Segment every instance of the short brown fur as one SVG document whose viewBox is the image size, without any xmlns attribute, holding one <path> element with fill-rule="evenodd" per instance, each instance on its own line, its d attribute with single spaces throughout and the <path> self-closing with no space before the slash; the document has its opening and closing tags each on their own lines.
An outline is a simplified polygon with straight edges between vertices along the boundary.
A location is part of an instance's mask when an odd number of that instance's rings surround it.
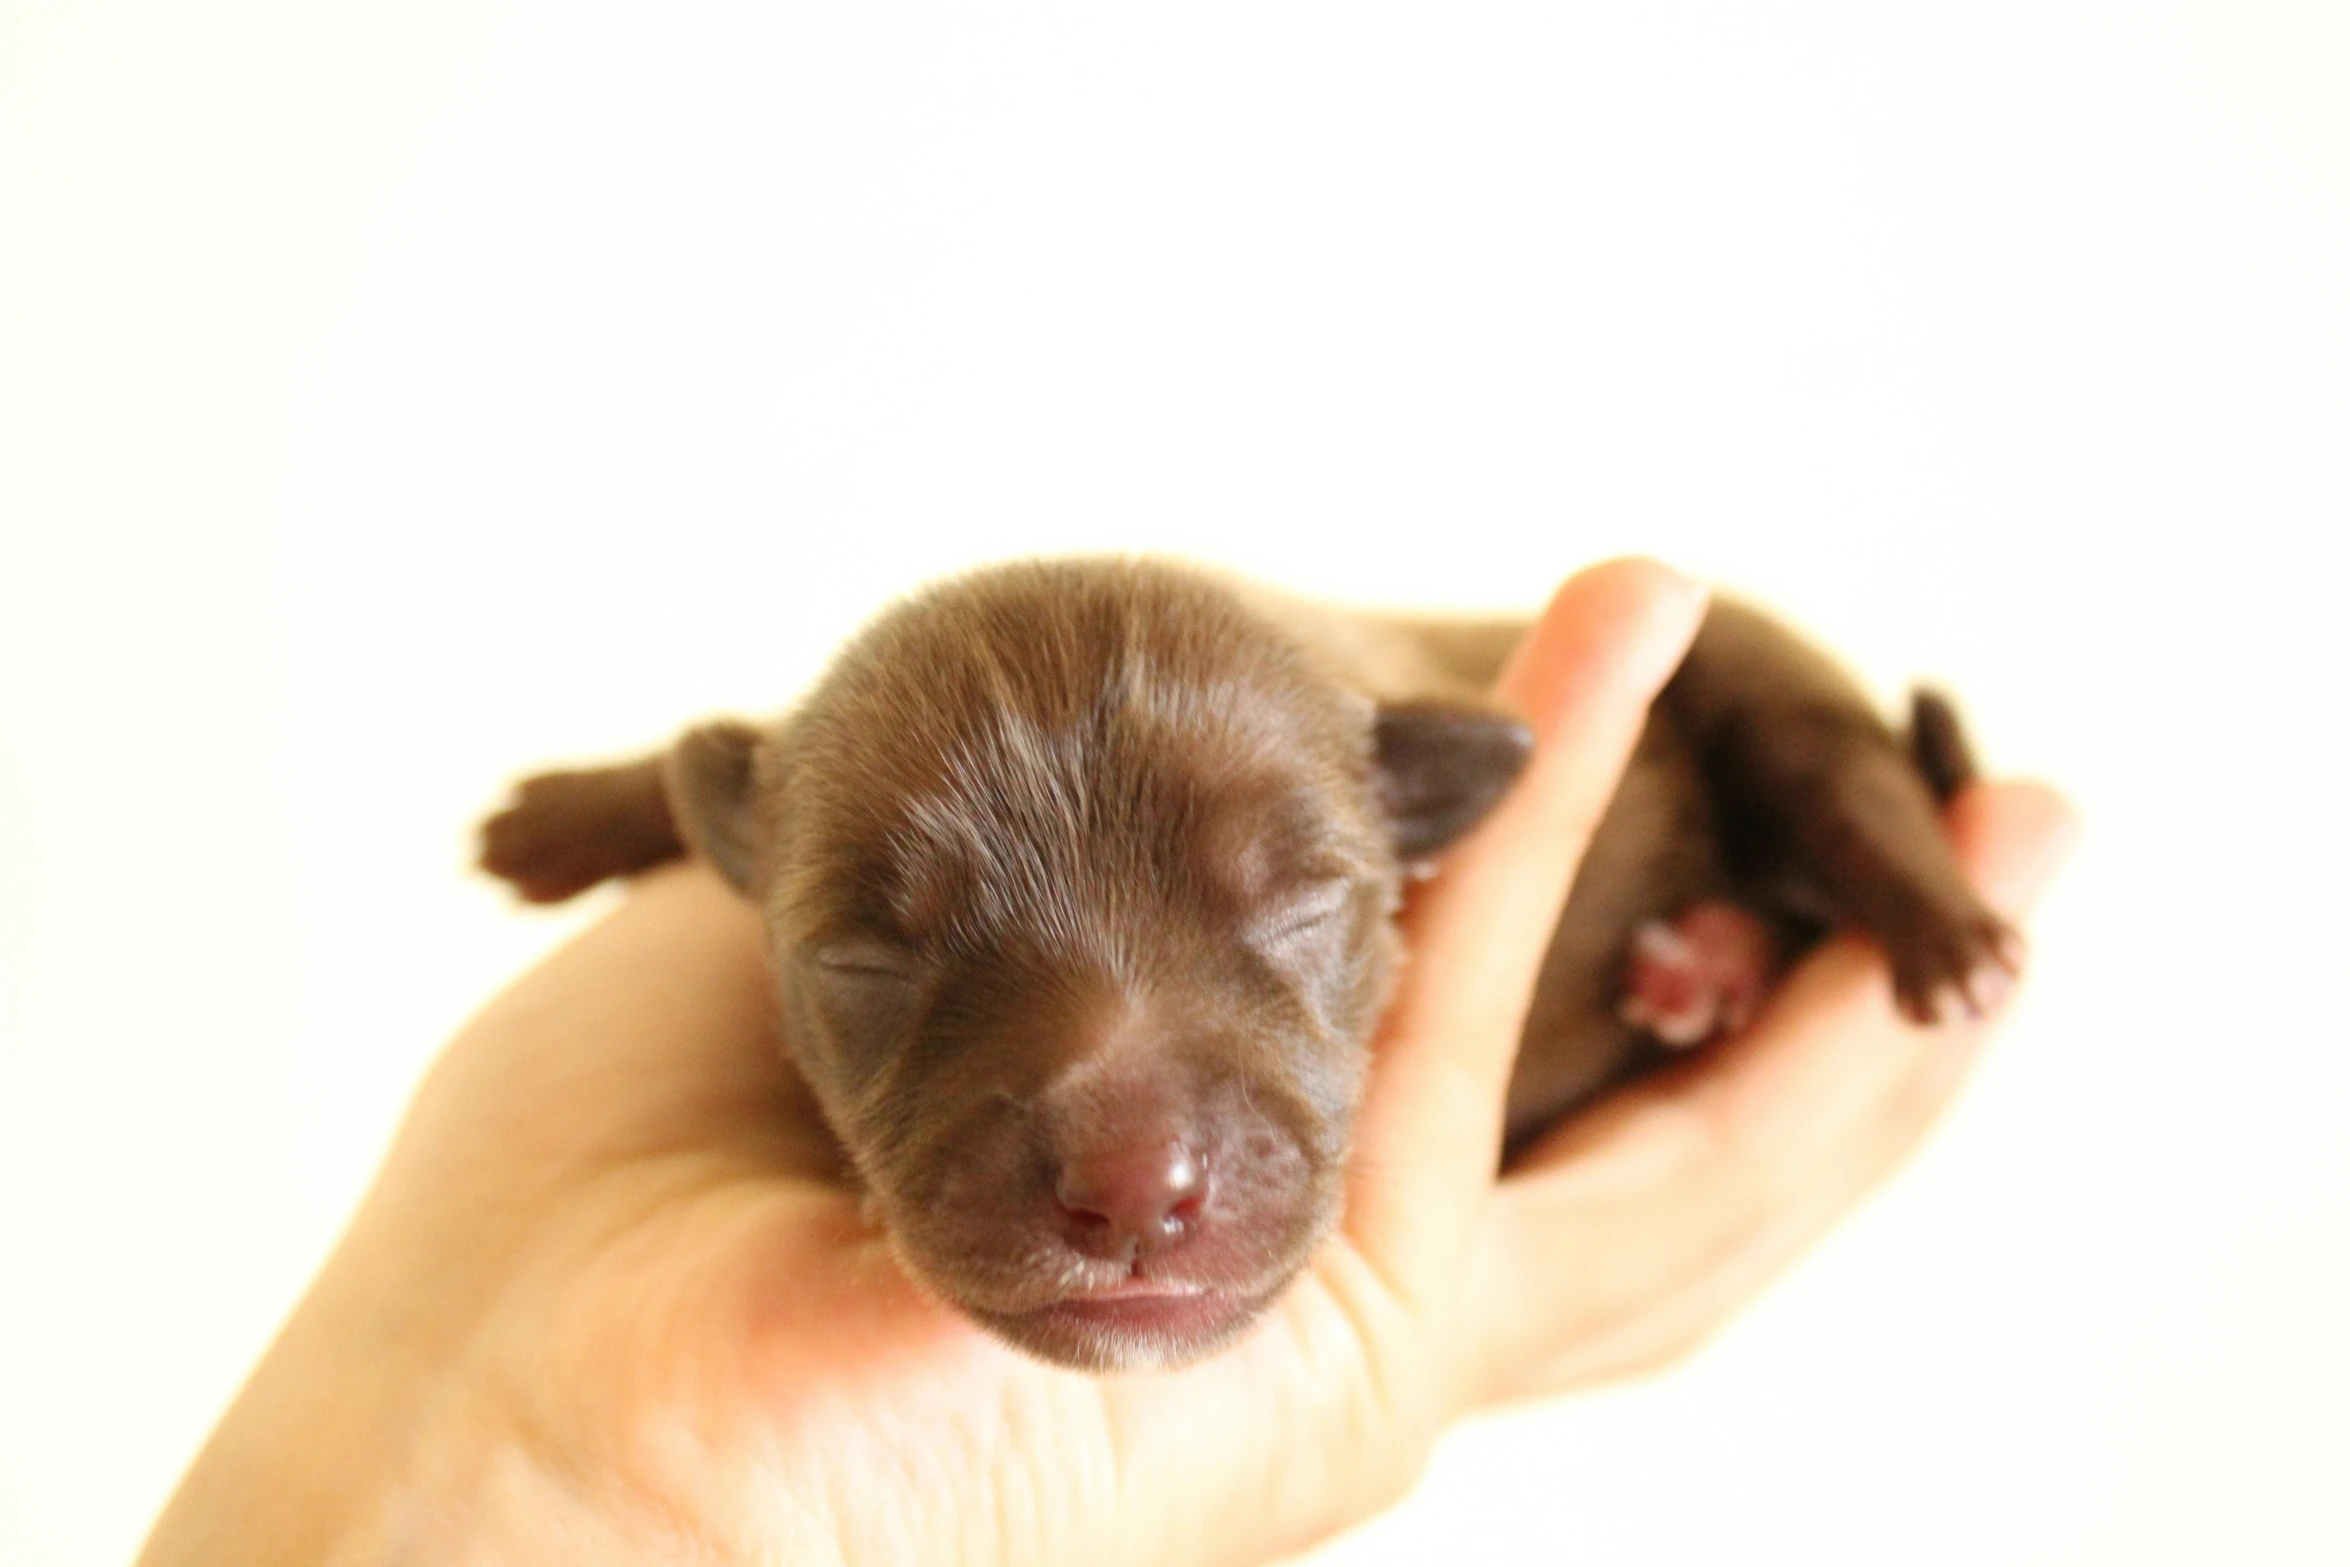
<svg viewBox="0 0 2350 1567">
<path fill-rule="evenodd" d="M 896 606 L 859 635 L 793 713 L 770 725 L 707 725 L 662 758 L 535 779 L 484 830 L 483 864 L 539 901 L 697 849 L 765 912 L 796 1059 L 915 1271 L 984 1324 L 1047 1358 L 1100 1367 L 1182 1360 L 1214 1348 L 1283 1285 L 1333 1218 L 1369 1033 L 1394 964 L 1393 910 L 1411 861 L 1439 852 L 1500 796 L 1525 756 L 1527 735 L 1485 696 L 1522 623 L 1423 622 L 1336 610 L 1165 562 L 1087 560 L 1005 566 L 951 582 Z M 1955 717 L 1939 698 L 1921 697 L 1909 742 L 1894 736 L 1835 667 L 1756 611 L 1721 602 L 1662 696 L 1558 924 L 1523 1039 L 1508 1119 L 1516 1143 L 1655 1057 L 1615 1007 L 1631 931 L 1706 897 L 1730 897 L 1765 916 L 1791 951 L 1837 921 L 1861 925 L 1887 946 L 1903 1005 L 1920 1018 L 1966 1003 L 2015 956 L 2013 935 L 1970 891 L 1941 840 L 1937 807 L 1970 767 Z M 1144 1114 L 1188 1137 L 1220 1173 L 1218 1216 L 1180 1258 L 1183 1279 L 1237 1301 L 1228 1322 L 1159 1336 L 1069 1326 L 1055 1302 L 1160 1265 L 1089 1260 L 1053 1238 L 1051 1171 L 1095 1127 Z"/>
</svg>

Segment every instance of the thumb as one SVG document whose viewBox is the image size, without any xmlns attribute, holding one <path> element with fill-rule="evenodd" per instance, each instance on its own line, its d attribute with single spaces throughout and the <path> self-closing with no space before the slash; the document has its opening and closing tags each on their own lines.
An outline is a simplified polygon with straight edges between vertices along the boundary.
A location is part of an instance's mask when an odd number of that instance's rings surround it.
<svg viewBox="0 0 2350 1567">
<path fill-rule="evenodd" d="M 1706 589 L 1656 563 L 1635 558 L 1592 566 L 1563 585 L 1500 679 L 1499 697 L 1529 719 L 1537 740 L 1532 760 L 1512 793 L 1417 893 L 1403 921 L 1410 957 L 1385 1025 L 1360 1120 L 1349 1194 L 1348 1229 L 1400 1292 L 1453 1277 L 1498 1164 L 1506 1085 L 1534 983 L 1582 853 L 1609 803 L 1657 692 L 1679 663 L 1703 614 Z"/>
</svg>

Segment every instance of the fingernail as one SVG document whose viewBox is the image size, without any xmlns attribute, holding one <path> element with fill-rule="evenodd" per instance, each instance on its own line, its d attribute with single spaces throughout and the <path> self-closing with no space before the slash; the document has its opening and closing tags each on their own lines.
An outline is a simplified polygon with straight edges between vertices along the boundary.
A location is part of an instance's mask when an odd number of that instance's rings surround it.
<svg viewBox="0 0 2350 1567">
<path fill-rule="evenodd" d="M 1658 672 L 1660 680 L 1679 664 L 1711 600 L 1711 584 L 1692 578 L 1661 562 L 1641 557 L 1639 563 L 1655 577 L 1642 635 L 1643 647 L 1661 668 Z"/>
<path fill-rule="evenodd" d="M 1602 688 L 1615 695 L 1626 685 L 1660 688 L 1685 654 L 1711 594 L 1707 585 L 1646 557 L 1619 557 L 1581 570 L 1560 587 L 1503 674 L 1499 689 L 1542 729 L 1546 721 Z"/>
</svg>

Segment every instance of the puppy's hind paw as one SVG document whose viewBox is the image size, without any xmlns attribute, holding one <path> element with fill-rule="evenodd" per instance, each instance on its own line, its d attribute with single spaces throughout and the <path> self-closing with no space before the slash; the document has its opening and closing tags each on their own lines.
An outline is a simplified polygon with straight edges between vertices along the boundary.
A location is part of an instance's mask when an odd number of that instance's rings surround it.
<svg viewBox="0 0 2350 1567">
<path fill-rule="evenodd" d="M 1625 972 L 1618 1017 L 1670 1048 L 1685 1049 L 1743 1028 L 1757 1011 L 1777 973 L 1781 954 L 1769 927 L 1754 914 L 1724 901 L 1704 900 L 1688 907 L 1670 921 L 1650 920 L 1635 930 Z"/>
</svg>

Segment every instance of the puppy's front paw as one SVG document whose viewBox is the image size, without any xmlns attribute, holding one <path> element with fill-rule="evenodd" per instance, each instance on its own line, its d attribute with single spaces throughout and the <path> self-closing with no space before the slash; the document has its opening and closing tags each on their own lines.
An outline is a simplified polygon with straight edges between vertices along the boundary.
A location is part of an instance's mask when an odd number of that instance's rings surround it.
<svg viewBox="0 0 2350 1567">
<path fill-rule="evenodd" d="M 658 769 L 641 764 L 623 768 L 541 774 L 521 783 L 511 804 L 482 824 L 478 862 L 483 869 L 509 882 L 527 902 L 558 903 L 608 878 L 632 873 L 681 852 L 662 795 Z"/>
</svg>

